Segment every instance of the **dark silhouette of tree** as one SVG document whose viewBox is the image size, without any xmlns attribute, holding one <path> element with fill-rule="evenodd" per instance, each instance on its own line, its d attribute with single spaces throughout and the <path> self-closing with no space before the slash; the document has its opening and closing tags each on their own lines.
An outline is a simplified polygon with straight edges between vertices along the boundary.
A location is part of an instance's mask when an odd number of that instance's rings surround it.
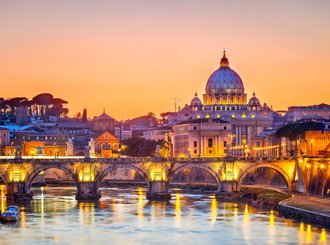
<svg viewBox="0 0 330 245">
<path fill-rule="evenodd" d="M 165 113 L 161 113 L 160 115 L 162 118 L 163 123 L 167 123 L 168 119 L 168 116 L 172 114 L 172 112 L 163 112 Z"/>
<path fill-rule="evenodd" d="M 88 109 L 84 108 L 82 116 L 82 121 L 83 123 L 87 123 L 87 110 Z"/>
<path fill-rule="evenodd" d="M 10 109 L 10 111 L 12 115 L 13 116 L 14 116 L 16 112 L 16 108 L 20 106 L 23 102 L 27 102 L 29 100 L 25 97 L 15 97 L 13 98 L 7 99 L 5 102 Z"/>
<path fill-rule="evenodd" d="M 134 157 L 142 157 L 153 156 L 155 152 L 157 144 L 162 145 L 164 141 L 159 141 L 147 140 L 143 138 L 132 137 L 134 138 L 127 139 L 122 141 L 122 144 L 126 146 L 125 150 L 122 152 L 126 155 Z"/>
<path fill-rule="evenodd" d="M 283 137 L 287 138 L 291 141 L 294 141 L 300 139 L 305 138 L 305 132 L 311 130 L 322 130 L 324 129 L 324 125 L 323 123 L 311 122 L 305 122 L 301 123 L 299 122 L 287 124 L 278 129 L 276 133 L 275 133 L 277 137 Z"/>
</svg>

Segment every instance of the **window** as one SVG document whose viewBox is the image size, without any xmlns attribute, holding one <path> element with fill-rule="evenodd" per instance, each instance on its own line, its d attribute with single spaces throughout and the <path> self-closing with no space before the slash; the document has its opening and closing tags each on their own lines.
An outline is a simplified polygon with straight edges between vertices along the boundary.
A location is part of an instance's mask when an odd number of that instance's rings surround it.
<svg viewBox="0 0 330 245">
<path fill-rule="evenodd" d="M 246 118 L 246 114 L 244 112 L 242 115 L 242 118 Z"/>
<path fill-rule="evenodd" d="M 194 153 L 195 154 L 197 154 L 197 150 L 195 148 Z"/>
<path fill-rule="evenodd" d="M 206 114 L 205 118 L 208 118 L 206 119 L 210 118 L 210 115 L 209 114 Z"/>
<path fill-rule="evenodd" d="M 194 130 L 197 130 L 197 128 L 198 127 L 194 126 Z"/>
<path fill-rule="evenodd" d="M 253 115 L 250 117 L 255 118 L 255 114 L 251 114 Z"/>
<path fill-rule="evenodd" d="M 227 141 L 224 141 L 224 147 L 228 146 L 227 145 Z"/>
<path fill-rule="evenodd" d="M 217 118 L 220 118 L 221 117 L 220 114 L 217 114 Z"/>
<path fill-rule="evenodd" d="M 224 130 L 228 129 L 226 128 L 228 127 L 224 126 Z"/>
<path fill-rule="evenodd" d="M 214 139 L 210 138 L 208 140 L 208 147 L 213 147 L 213 140 Z"/>
<path fill-rule="evenodd" d="M 194 147 L 197 147 L 197 141 L 194 141 Z"/>
<path fill-rule="evenodd" d="M 200 118 L 202 117 L 199 115 L 197 115 L 198 120 Z"/>
<path fill-rule="evenodd" d="M 235 114 L 232 114 L 232 118 L 235 118 Z"/>
</svg>

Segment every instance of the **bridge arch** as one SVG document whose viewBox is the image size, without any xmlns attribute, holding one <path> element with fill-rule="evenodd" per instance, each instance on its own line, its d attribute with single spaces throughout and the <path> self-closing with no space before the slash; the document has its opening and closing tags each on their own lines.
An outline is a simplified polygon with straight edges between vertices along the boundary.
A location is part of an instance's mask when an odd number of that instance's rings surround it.
<svg viewBox="0 0 330 245">
<path fill-rule="evenodd" d="M 287 184 L 289 191 L 292 192 L 293 190 L 292 180 L 291 179 L 287 173 L 281 168 L 273 164 L 265 163 L 260 163 L 252 166 L 245 170 L 239 177 L 237 184 L 237 191 L 241 191 L 240 190 L 242 183 L 242 182 L 247 175 L 248 174 L 253 171 L 259 168 L 267 168 L 275 170 L 278 173 L 284 178 Z"/>
<path fill-rule="evenodd" d="M 27 179 L 24 185 L 24 193 L 29 193 L 30 191 L 30 187 L 32 182 L 40 172 L 45 171 L 49 169 L 58 169 L 63 171 L 67 174 L 71 176 L 75 183 L 76 187 L 79 193 L 80 184 L 79 186 L 78 182 L 79 182 L 76 174 L 73 173 L 72 169 L 64 165 L 53 164 L 49 165 L 48 164 L 43 166 L 43 165 L 36 168 L 27 176 Z"/>
<path fill-rule="evenodd" d="M 100 173 L 96 179 L 96 182 L 97 186 L 100 186 L 100 184 L 104 177 L 111 172 L 117 169 L 121 169 L 119 168 L 126 169 L 132 169 L 136 171 L 144 178 L 147 183 L 148 187 L 150 186 L 150 182 L 148 177 L 146 173 L 138 167 L 132 164 L 128 164 L 130 165 L 113 165 L 106 168 Z"/>
<path fill-rule="evenodd" d="M 216 172 L 210 168 L 206 166 L 199 164 L 185 164 L 181 166 L 180 166 L 172 171 L 168 177 L 167 183 L 167 187 L 169 185 L 172 180 L 173 176 L 177 173 L 186 168 L 194 168 L 201 169 L 209 173 L 213 178 L 216 182 L 218 190 L 219 189 L 221 185 L 221 181 Z"/>
</svg>

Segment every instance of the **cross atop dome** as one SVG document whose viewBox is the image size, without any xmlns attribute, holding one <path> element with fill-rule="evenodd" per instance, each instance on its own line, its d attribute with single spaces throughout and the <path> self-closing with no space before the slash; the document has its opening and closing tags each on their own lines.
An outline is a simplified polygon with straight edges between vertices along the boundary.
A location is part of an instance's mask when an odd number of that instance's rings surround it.
<svg viewBox="0 0 330 245">
<path fill-rule="evenodd" d="M 226 53 L 225 48 L 223 52 L 223 57 L 221 59 L 220 63 L 220 67 L 229 67 L 229 62 L 227 56 L 226 58 Z"/>
</svg>

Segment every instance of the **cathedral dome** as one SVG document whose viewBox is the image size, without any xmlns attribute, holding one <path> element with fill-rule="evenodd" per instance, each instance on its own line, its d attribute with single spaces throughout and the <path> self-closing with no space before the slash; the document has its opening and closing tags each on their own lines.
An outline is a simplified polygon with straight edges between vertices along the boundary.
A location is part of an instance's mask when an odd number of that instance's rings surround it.
<svg viewBox="0 0 330 245">
<path fill-rule="evenodd" d="M 202 103 L 200 99 L 198 97 L 197 93 L 195 93 L 195 97 L 191 100 L 191 106 L 198 106 L 202 105 Z"/>
<path fill-rule="evenodd" d="M 229 67 L 229 62 L 224 50 L 224 53 L 220 63 L 220 68 L 213 72 L 209 78 L 207 82 L 206 89 L 206 93 L 209 94 L 222 94 L 241 93 L 239 92 L 244 93 L 244 86 L 242 81 L 239 75 L 233 70 Z"/>
<path fill-rule="evenodd" d="M 260 102 L 258 98 L 256 96 L 254 92 L 253 93 L 253 94 L 251 98 L 250 99 L 248 104 L 252 106 L 260 106 Z"/>
</svg>

